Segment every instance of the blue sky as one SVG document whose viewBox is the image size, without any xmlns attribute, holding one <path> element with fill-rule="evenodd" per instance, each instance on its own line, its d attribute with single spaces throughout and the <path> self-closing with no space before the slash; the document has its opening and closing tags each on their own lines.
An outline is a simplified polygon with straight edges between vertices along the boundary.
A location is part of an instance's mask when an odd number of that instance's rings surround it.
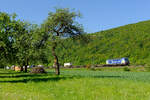
<svg viewBox="0 0 150 100">
<path fill-rule="evenodd" d="M 30 22 L 40 24 L 45 20 L 47 16 L 49 11 L 54 11 L 54 7 L 73 8 L 75 8 L 76 11 L 80 11 L 83 16 L 82 18 L 77 21 L 82 24 L 83 24 L 85 31 L 89 33 L 95 32 L 108 29 L 113 28 L 124 25 L 134 23 L 141 21 L 149 20 L 150 18 L 150 0 L 0 0 L 0 11 L 3 11 L 9 13 L 17 13 L 19 19 L 23 19 Z"/>
</svg>

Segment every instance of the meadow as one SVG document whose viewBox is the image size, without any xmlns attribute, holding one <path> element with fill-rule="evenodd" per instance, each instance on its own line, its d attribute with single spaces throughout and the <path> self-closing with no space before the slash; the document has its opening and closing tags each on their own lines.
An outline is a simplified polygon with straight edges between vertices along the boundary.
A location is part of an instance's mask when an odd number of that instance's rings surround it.
<svg viewBox="0 0 150 100">
<path fill-rule="evenodd" d="M 9 70 L 0 69 L 0 100 L 150 100 L 150 67 L 146 67 L 150 65 L 150 41 L 149 43 L 150 37 L 150 20 L 118 27 L 119 28 L 115 28 L 94 33 L 88 34 L 83 35 L 83 37 L 76 33 L 84 33 L 82 29 L 82 25 L 77 24 L 75 20 L 76 15 L 75 12 L 70 13 L 69 9 L 56 9 L 56 12 L 50 12 L 46 20 L 40 25 L 30 24 L 26 22 L 16 18 L 16 14 L 9 14 L 4 12 L 0 12 L 0 58 L 0 67 L 16 65 L 16 66 L 33 65 L 37 65 L 52 66 L 56 61 L 55 65 L 58 65 L 57 59 L 56 55 L 58 55 L 60 65 L 63 66 L 65 62 L 70 62 L 76 66 L 85 66 L 85 68 L 73 69 L 61 69 L 61 75 L 57 76 L 54 72 L 54 69 L 46 69 L 47 73 L 45 74 L 36 74 L 16 72 Z M 107 59 L 112 59 L 121 58 L 126 56 L 130 61 L 130 66 L 123 67 L 119 67 L 91 68 L 91 65 L 101 65 L 105 64 Z"/>
<path fill-rule="evenodd" d="M 53 69 L 47 69 L 48 74 L 37 74 L 23 73 L 0 69 L 0 100 L 149 100 L 150 98 L 150 73 L 148 72 L 138 72 L 116 71 L 96 71 L 84 69 L 61 69 L 61 74 L 60 76 L 56 76 Z"/>
</svg>

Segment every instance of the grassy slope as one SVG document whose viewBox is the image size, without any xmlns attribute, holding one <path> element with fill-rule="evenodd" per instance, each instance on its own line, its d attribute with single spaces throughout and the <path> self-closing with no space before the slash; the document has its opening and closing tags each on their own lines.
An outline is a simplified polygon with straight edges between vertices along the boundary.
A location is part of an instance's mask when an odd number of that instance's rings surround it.
<svg viewBox="0 0 150 100">
<path fill-rule="evenodd" d="M 150 86 L 149 81 L 150 83 L 150 73 L 146 72 L 109 72 L 97 71 L 81 70 L 77 70 L 72 69 L 68 70 L 62 70 L 61 76 L 56 76 L 51 74 L 52 70 L 49 70 L 50 73 L 47 75 L 36 75 L 20 73 L 10 72 L 9 73 L 6 71 L 0 70 L 0 100 L 13 100 L 26 100 L 142 100 L 149 100 L 150 98 L 150 89 L 149 91 Z"/>
<path fill-rule="evenodd" d="M 66 41 L 65 45 L 66 45 L 68 49 L 67 50 L 60 48 L 58 49 L 60 60 L 61 58 L 61 63 L 68 62 L 74 62 L 72 63 L 76 65 L 91 64 L 104 64 L 106 60 L 106 59 L 117 58 L 125 57 L 129 57 L 131 64 L 135 65 L 138 64 L 142 65 L 143 64 L 150 64 L 150 21 L 143 21 L 145 22 L 140 22 L 135 24 L 131 24 L 113 29 L 108 30 L 88 35 L 92 38 L 92 41 L 86 45 L 80 45 L 72 41 Z"/>
</svg>

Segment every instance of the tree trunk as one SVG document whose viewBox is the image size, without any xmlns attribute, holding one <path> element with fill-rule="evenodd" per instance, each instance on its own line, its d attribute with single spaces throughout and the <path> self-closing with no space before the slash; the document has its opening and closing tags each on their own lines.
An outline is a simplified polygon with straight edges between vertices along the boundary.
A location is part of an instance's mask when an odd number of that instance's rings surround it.
<svg viewBox="0 0 150 100">
<path fill-rule="evenodd" d="M 27 72 L 27 65 L 25 65 L 25 72 Z"/>
<path fill-rule="evenodd" d="M 25 66 L 24 60 L 22 65 L 21 63 L 21 67 L 20 72 L 23 72 L 24 69 L 23 68 L 24 64 Z"/>
<path fill-rule="evenodd" d="M 23 72 L 24 71 L 25 61 L 23 61 L 23 64 L 21 66 L 20 72 Z"/>
<path fill-rule="evenodd" d="M 60 70 L 58 58 L 55 52 L 56 44 L 56 42 L 52 48 L 52 53 L 54 57 L 54 61 L 55 71 L 56 75 L 60 75 Z"/>
<path fill-rule="evenodd" d="M 15 71 L 15 67 L 17 66 L 14 66 L 13 70 Z"/>
<path fill-rule="evenodd" d="M 27 59 L 25 67 L 25 71 L 27 74 L 27 69 L 28 63 L 28 59 Z"/>
<path fill-rule="evenodd" d="M 21 71 L 20 69 L 21 73 L 23 70 L 23 66 L 21 66 Z"/>
</svg>

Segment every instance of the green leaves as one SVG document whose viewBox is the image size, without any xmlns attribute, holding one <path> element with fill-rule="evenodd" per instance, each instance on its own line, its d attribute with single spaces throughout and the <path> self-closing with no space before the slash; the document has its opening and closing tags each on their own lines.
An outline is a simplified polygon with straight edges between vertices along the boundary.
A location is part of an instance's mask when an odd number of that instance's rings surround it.
<svg viewBox="0 0 150 100">
<path fill-rule="evenodd" d="M 69 8 L 65 8 L 63 9 L 56 9 L 56 11 L 54 12 L 50 12 L 48 17 L 42 25 L 41 25 L 44 30 L 45 28 L 45 32 L 50 33 L 48 34 L 52 34 L 52 36 L 56 36 L 52 38 L 54 39 L 53 40 L 57 37 L 59 36 L 60 37 L 69 37 L 78 35 L 84 33 L 82 28 L 80 24 L 79 24 L 74 20 L 78 17 L 80 17 L 80 14 L 77 13 L 68 9 Z"/>
<path fill-rule="evenodd" d="M 9 15 L 9 14 L 2 12 L 0 12 L 0 54 L 1 58 L 0 60 L 0 64 L 6 61 L 8 65 L 9 64 L 19 64 L 17 65 L 27 64 L 27 60 L 30 59 L 30 58 L 33 54 L 35 43 L 31 42 L 36 39 L 34 39 L 33 34 L 37 34 L 35 32 L 35 30 L 37 26 L 35 25 L 31 25 L 30 23 L 21 21 L 20 20 L 16 20 L 16 14 Z"/>
</svg>

